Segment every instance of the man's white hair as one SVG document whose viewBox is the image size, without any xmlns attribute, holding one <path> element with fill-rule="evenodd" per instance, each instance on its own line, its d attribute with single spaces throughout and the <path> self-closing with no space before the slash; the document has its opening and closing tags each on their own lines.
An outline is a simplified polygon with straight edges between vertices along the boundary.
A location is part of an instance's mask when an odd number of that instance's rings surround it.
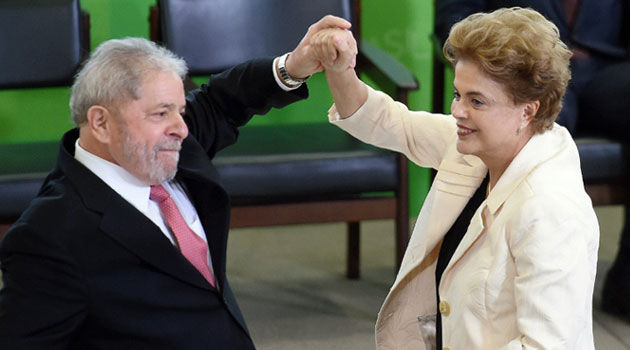
<svg viewBox="0 0 630 350">
<path fill-rule="evenodd" d="M 92 53 L 76 76 L 72 89 L 70 101 L 70 107 L 74 124 L 80 126 L 87 122 L 87 111 L 91 106 L 98 105 L 114 108 L 127 101 L 140 99 L 141 94 L 142 80 L 149 72 L 162 71 L 173 72 L 183 80 L 187 73 L 187 67 L 185 61 L 167 49 L 159 46 L 148 40 L 141 38 L 110 39 L 98 46 Z"/>
</svg>

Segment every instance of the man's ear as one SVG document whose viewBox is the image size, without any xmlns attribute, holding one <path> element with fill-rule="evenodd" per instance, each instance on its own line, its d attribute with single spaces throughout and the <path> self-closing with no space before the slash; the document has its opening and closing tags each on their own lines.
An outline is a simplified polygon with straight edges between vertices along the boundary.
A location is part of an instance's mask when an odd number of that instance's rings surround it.
<svg viewBox="0 0 630 350">
<path fill-rule="evenodd" d="M 113 131 L 112 128 L 113 116 L 108 109 L 102 106 L 97 105 L 93 105 L 88 109 L 87 114 L 87 121 L 90 133 L 101 143 L 106 144 L 110 143 L 111 137 Z"/>
</svg>

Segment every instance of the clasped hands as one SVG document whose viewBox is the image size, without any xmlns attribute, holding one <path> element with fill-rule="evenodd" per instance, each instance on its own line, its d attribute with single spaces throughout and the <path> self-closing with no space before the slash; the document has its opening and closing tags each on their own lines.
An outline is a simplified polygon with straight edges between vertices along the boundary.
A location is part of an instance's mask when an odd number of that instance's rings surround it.
<svg viewBox="0 0 630 350">
<path fill-rule="evenodd" d="M 306 34 L 298 45 L 293 51 L 287 60 L 286 65 L 287 70 L 290 75 L 295 78 L 303 78 L 325 70 L 328 72 L 343 72 L 350 69 L 354 69 L 356 62 L 356 56 L 358 52 L 357 44 L 350 30 L 351 24 L 344 19 L 330 15 L 323 18 L 319 21 L 310 26 Z"/>
</svg>

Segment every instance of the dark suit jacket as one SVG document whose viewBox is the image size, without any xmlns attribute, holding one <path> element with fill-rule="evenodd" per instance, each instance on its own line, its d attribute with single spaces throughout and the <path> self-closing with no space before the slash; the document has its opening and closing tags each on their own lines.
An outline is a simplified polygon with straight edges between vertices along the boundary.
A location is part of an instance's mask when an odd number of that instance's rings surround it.
<svg viewBox="0 0 630 350">
<path fill-rule="evenodd" d="M 579 11 L 572 30 L 569 26 L 564 9 L 563 0 L 437 0 L 436 5 L 435 32 L 442 44 L 446 40 L 452 25 L 471 14 L 478 12 L 489 12 L 504 7 L 529 7 L 539 12 L 558 27 L 562 39 L 568 46 L 578 45 L 592 53 L 615 59 L 623 59 L 628 57 L 630 23 L 627 19 L 630 14 L 630 0 L 580 0 Z"/>
<path fill-rule="evenodd" d="M 282 91 L 272 77 L 272 60 L 257 60 L 213 77 L 209 84 L 188 95 L 186 120 L 191 134 L 183 141 L 177 178 L 185 187 L 200 216 L 207 236 L 219 289 L 214 289 L 168 240 L 151 221 L 127 202 L 73 157 L 78 130 L 69 131 L 62 139 L 57 164 L 46 180 L 39 195 L 7 234 L 0 247 L 4 286 L 0 293 L 0 349 L 166 349 L 173 350 L 196 349 L 253 349 L 252 341 L 225 274 L 225 258 L 229 218 L 229 199 L 219 182 L 211 160 L 218 150 L 236 141 L 237 127 L 245 124 L 254 113 L 266 113 L 272 106 L 279 107 L 308 96 L 305 86 L 290 93 Z"/>
</svg>

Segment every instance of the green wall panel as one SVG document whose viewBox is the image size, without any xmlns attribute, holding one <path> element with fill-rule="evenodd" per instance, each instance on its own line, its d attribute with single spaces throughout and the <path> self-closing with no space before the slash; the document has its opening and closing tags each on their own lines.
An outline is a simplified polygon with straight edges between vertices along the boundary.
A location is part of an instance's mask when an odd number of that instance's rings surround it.
<svg viewBox="0 0 630 350">
<path fill-rule="evenodd" d="M 149 7 L 156 4 L 156 0 L 81 0 L 81 7 L 91 15 L 91 43 L 92 49 L 104 41 L 114 38 L 135 37 L 149 37 Z"/>
<path fill-rule="evenodd" d="M 431 70 L 432 50 L 429 38 L 433 25 L 433 0 L 363 0 L 362 5 L 362 36 L 377 46 L 391 53 L 412 70 L 421 83 L 421 90 L 411 93 L 409 102 L 412 109 L 429 109 L 431 101 Z M 33 141 L 56 140 L 67 130 L 72 127 L 68 105 L 70 91 L 69 87 L 0 91 L 0 143 L 16 143 Z M 150 6 L 155 4 L 156 0 L 81 0 L 81 6 L 90 14 L 91 26 L 91 43 L 92 49 L 105 40 L 130 36 L 149 37 L 148 19 Z M 257 117 L 252 121 L 252 125 L 294 123 L 323 123 L 327 120 L 326 113 L 332 102 L 323 74 L 318 74 L 309 80 L 310 98 L 280 110 L 275 110 L 265 116 Z M 430 178 L 426 170 L 412 166 L 410 170 L 411 188 L 411 216 L 416 215 L 428 188 Z"/>
<path fill-rule="evenodd" d="M 70 120 L 70 111 L 68 103 L 70 96 L 70 88 L 62 87 L 52 88 L 8 90 L 0 90 L 0 143 L 12 143 L 45 140 L 56 140 L 66 131 L 73 126 Z"/>
<path fill-rule="evenodd" d="M 392 0 L 388 1 L 376 0 L 363 0 L 362 5 L 362 37 L 382 49 L 393 55 L 409 68 L 420 82 L 420 90 L 410 93 L 409 104 L 410 109 L 423 110 L 429 110 L 431 105 L 432 68 L 433 50 L 430 38 L 433 26 L 433 1 L 427 0 Z M 431 178 L 429 170 L 421 168 L 410 163 L 409 177 L 410 181 L 410 216 L 417 215 L 430 185 Z"/>
</svg>

